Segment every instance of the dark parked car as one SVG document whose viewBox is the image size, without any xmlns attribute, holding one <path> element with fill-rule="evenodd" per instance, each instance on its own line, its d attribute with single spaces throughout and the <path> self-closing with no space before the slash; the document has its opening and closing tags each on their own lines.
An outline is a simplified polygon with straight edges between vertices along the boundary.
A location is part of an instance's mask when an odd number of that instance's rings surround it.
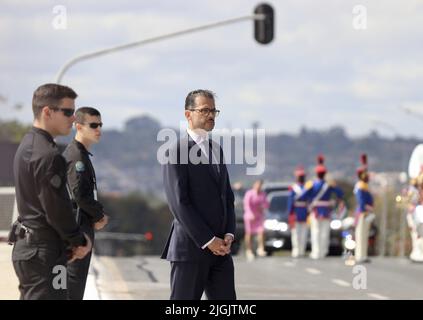
<svg viewBox="0 0 423 320">
<path fill-rule="evenodd" d="M 265 232 L 265 250 L 270 256 L 274 251 L 282 249 L 291 249 L 291 231 L 288 224 L 288 216 L 289 214 L 287 204 L 288 206 L 289 189 L 290 183 L 267 183 L 263 185 L 263 191 L 267 194 L 267 198 L 269 202 L 269 207 L 265 214 L 265 220 L 264 224 Z"/>
<path fill-rule="evenodd" d="M 265 212 L 265 249 L 269 255 L 274 251 L 283 248 L 290 249 L 290 231 L 287 222 L 287 204 L 289 183 L 265 183 L 263 186 L 263 191 L 267 194 L 270 205 L 269 209 Z M 232 253 L 236 254 L 239 250 L 244 238 L 243 201 L 246 189 L 239 185 L 234 185 L 233 188 L 235 199 L 236 227 L 235 241 L 232 246 Z"/>
<path fill-rule="evenodd" d="M 269 209 L 266 214 L 265 227 L 266 251 L 270 254 L 275 251 L 281 249 L 291 249 L 291 231 L 288 224 L 288 216 L 289 214 L 287 206 L 289 191 L 285 184 L 281 184 L 278 191 L 275 187 L 264 191 L 266 191 L 270 205 Z M 330 227 L 329 250 L 329 255 L 341 255 L 343 251 L 342 217 L 334 211 L 331 217 Z M 310 230 L 308 234 L 307 248 L 311 250 L 311 245 Z"/>
</svg>

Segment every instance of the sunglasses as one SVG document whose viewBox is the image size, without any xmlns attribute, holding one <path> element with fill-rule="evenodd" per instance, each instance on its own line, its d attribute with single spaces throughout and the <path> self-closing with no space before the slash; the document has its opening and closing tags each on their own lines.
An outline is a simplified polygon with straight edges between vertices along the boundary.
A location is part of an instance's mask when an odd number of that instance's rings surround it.
<svg viewBox="0 0 423 320">
<path fill-rule="evenodd" d="M 49 109 L 56 111 L 60 111 L 64 113 L 62 114 L 67 117 L 72 117 L 74 115 L 75 109 L 71 108 L 65 108 L 53 107 Z"/>
<path fill-rule="evenodd" d="M 100 128 L 104 125 L 103 124 L 102 122 L 98 123 L 92 122 L 94 123 L 88 123 L 89 127 L 93 129 L 97 129 L 99 126 Z"/>
</svg>

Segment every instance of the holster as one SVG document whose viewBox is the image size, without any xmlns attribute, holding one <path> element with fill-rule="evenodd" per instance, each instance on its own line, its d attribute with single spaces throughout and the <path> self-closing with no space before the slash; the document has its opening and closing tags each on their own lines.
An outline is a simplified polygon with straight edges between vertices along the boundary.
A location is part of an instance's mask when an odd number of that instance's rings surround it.
<svg viewBox="0 0 423 320">
<path fill-rule="evenodd" d="M 25 231 L 22 227 L 21 229 L 21 224 L 20 222 L 16 220 L 12 225 L 8 235 L 8 243 L 9 245 L 13 245 L 19 238 L 23 238 L 25 235 Z"/>
<path fill-rule="evenodd" d="M 33 230 L 27 227 L 17 220 L 13 223 L 10 231 L 8 235 L 8 244 L 13 245 L 17 240 L 26 238 L 26 242 L 27 240 L 28 244 L 31 240 L 33 234 Z"/>
</svg>

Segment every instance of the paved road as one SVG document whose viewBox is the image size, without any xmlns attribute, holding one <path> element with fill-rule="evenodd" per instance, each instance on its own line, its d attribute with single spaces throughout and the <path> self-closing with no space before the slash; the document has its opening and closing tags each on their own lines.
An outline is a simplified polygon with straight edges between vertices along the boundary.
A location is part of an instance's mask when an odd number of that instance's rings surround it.
<svg viewBox="0 0 423 320">
<path fill-rule="evenodd" d="M 372 263 L 364 265 L 365 269 L 346 266 L 341 258 L 333 257 L 317 261 L 306 259 L 294 260 L 288 257 L 265 257 L 248 263 L 243 256 L 234 257 L 236 272 L 236 286 L 239 299 L 387 299 L 423 299 L 423 264 L 415 264 L 406 259 L 394 258 L 373 258 Z M 85 299 L 169 299 L 169 264 L 155 256 L 122 258 L 95 256 L 90 270 Z M 0 285 L 0 299 L 17 299 L 19 295 L 17 288 L 18 283 L 10 259 L 11 247 L 0 243 L 0 265 L 2 271 Z M 367 288 L 355 289 L 355 284 Z"/>
<path fill-rule="evenodd" d="M 363 299 L 371 300 L 376 299 L 423 299 L 423 264 L 412 264 L 409 260 L 397 258 L 374 258 L 370 264 L 366 264 L 361 267 L 346 266 L 342 258 L 334 257 L 317 261 L 306 259 L 294 260 L 288 257 L 267 257 L 248 262 L 242 257 L 235 257 L 236 279 L 237 294 L 239 299 Z M 115 258 L 105 257 L 96 257 L 93 264 L 88 292 L 86 298 L 95 299 L 169 299 L 169 264 L 157 257 L 148 257 Z"/>
</svg>

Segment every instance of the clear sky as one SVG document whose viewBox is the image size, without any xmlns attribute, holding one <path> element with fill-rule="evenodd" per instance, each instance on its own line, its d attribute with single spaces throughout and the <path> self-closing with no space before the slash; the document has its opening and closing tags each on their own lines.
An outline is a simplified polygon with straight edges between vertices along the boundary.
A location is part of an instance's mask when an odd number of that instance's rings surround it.
<svg viewBox="0 0 423 320">
<path fill-rule="evenodd" d="M 234 25 L 208 30 L 82 62 L 70 69 L 62 82 L 74 88 L 80 94 L 76 105 L 93 105 L 101 110 L 106 128 L 120 128 L 129 117 L 145 114 L 155 117 L 164 125 L 178 127 L 183 115 L 184 100 L 188 91 L 199 88 L 208 88 L 218 93 L 217 106 L 222 110 L 217 127 L 248 128 L 257 120 L 266 130 L 296 133 L 302 127 L 323 129 L 336 125 L 343 125 L 349 134 L 355 136 L 363 135 L 374 129 L 385 135 L 423 136 L 423 0 L 350 1 L 308 0 L 274 0 L 268 2 L 275 7 L 276 21 L 275 40 L 268 46 L 259 45 L 253 38 L 253 22 L 247 21 Z M 0 0 L 0 119 L 16 119 L 29 123 L 32 118 L 30 106 L 33 91 L 40 84 L 55 81 L 57 72 L 65 62 L 76 55 L 225 19 L 251 14 L 258 1 L 242 0 L 199 0 L 81 1 L 22 1 Z M 52 24 L 56 16 L 52 9 L 57 5 L 65 5 L 67 17 L 67 29 L 55 29 Z M 367 29 L 357 29 L 352 26 L 357 16 L 352 9 L 357 5 L 363 5 L 367 10 Z M 421 115 L 410 116 L 406 109 Z M 19 110 L 16 104 L 24 105 Z"/>
</svg>

